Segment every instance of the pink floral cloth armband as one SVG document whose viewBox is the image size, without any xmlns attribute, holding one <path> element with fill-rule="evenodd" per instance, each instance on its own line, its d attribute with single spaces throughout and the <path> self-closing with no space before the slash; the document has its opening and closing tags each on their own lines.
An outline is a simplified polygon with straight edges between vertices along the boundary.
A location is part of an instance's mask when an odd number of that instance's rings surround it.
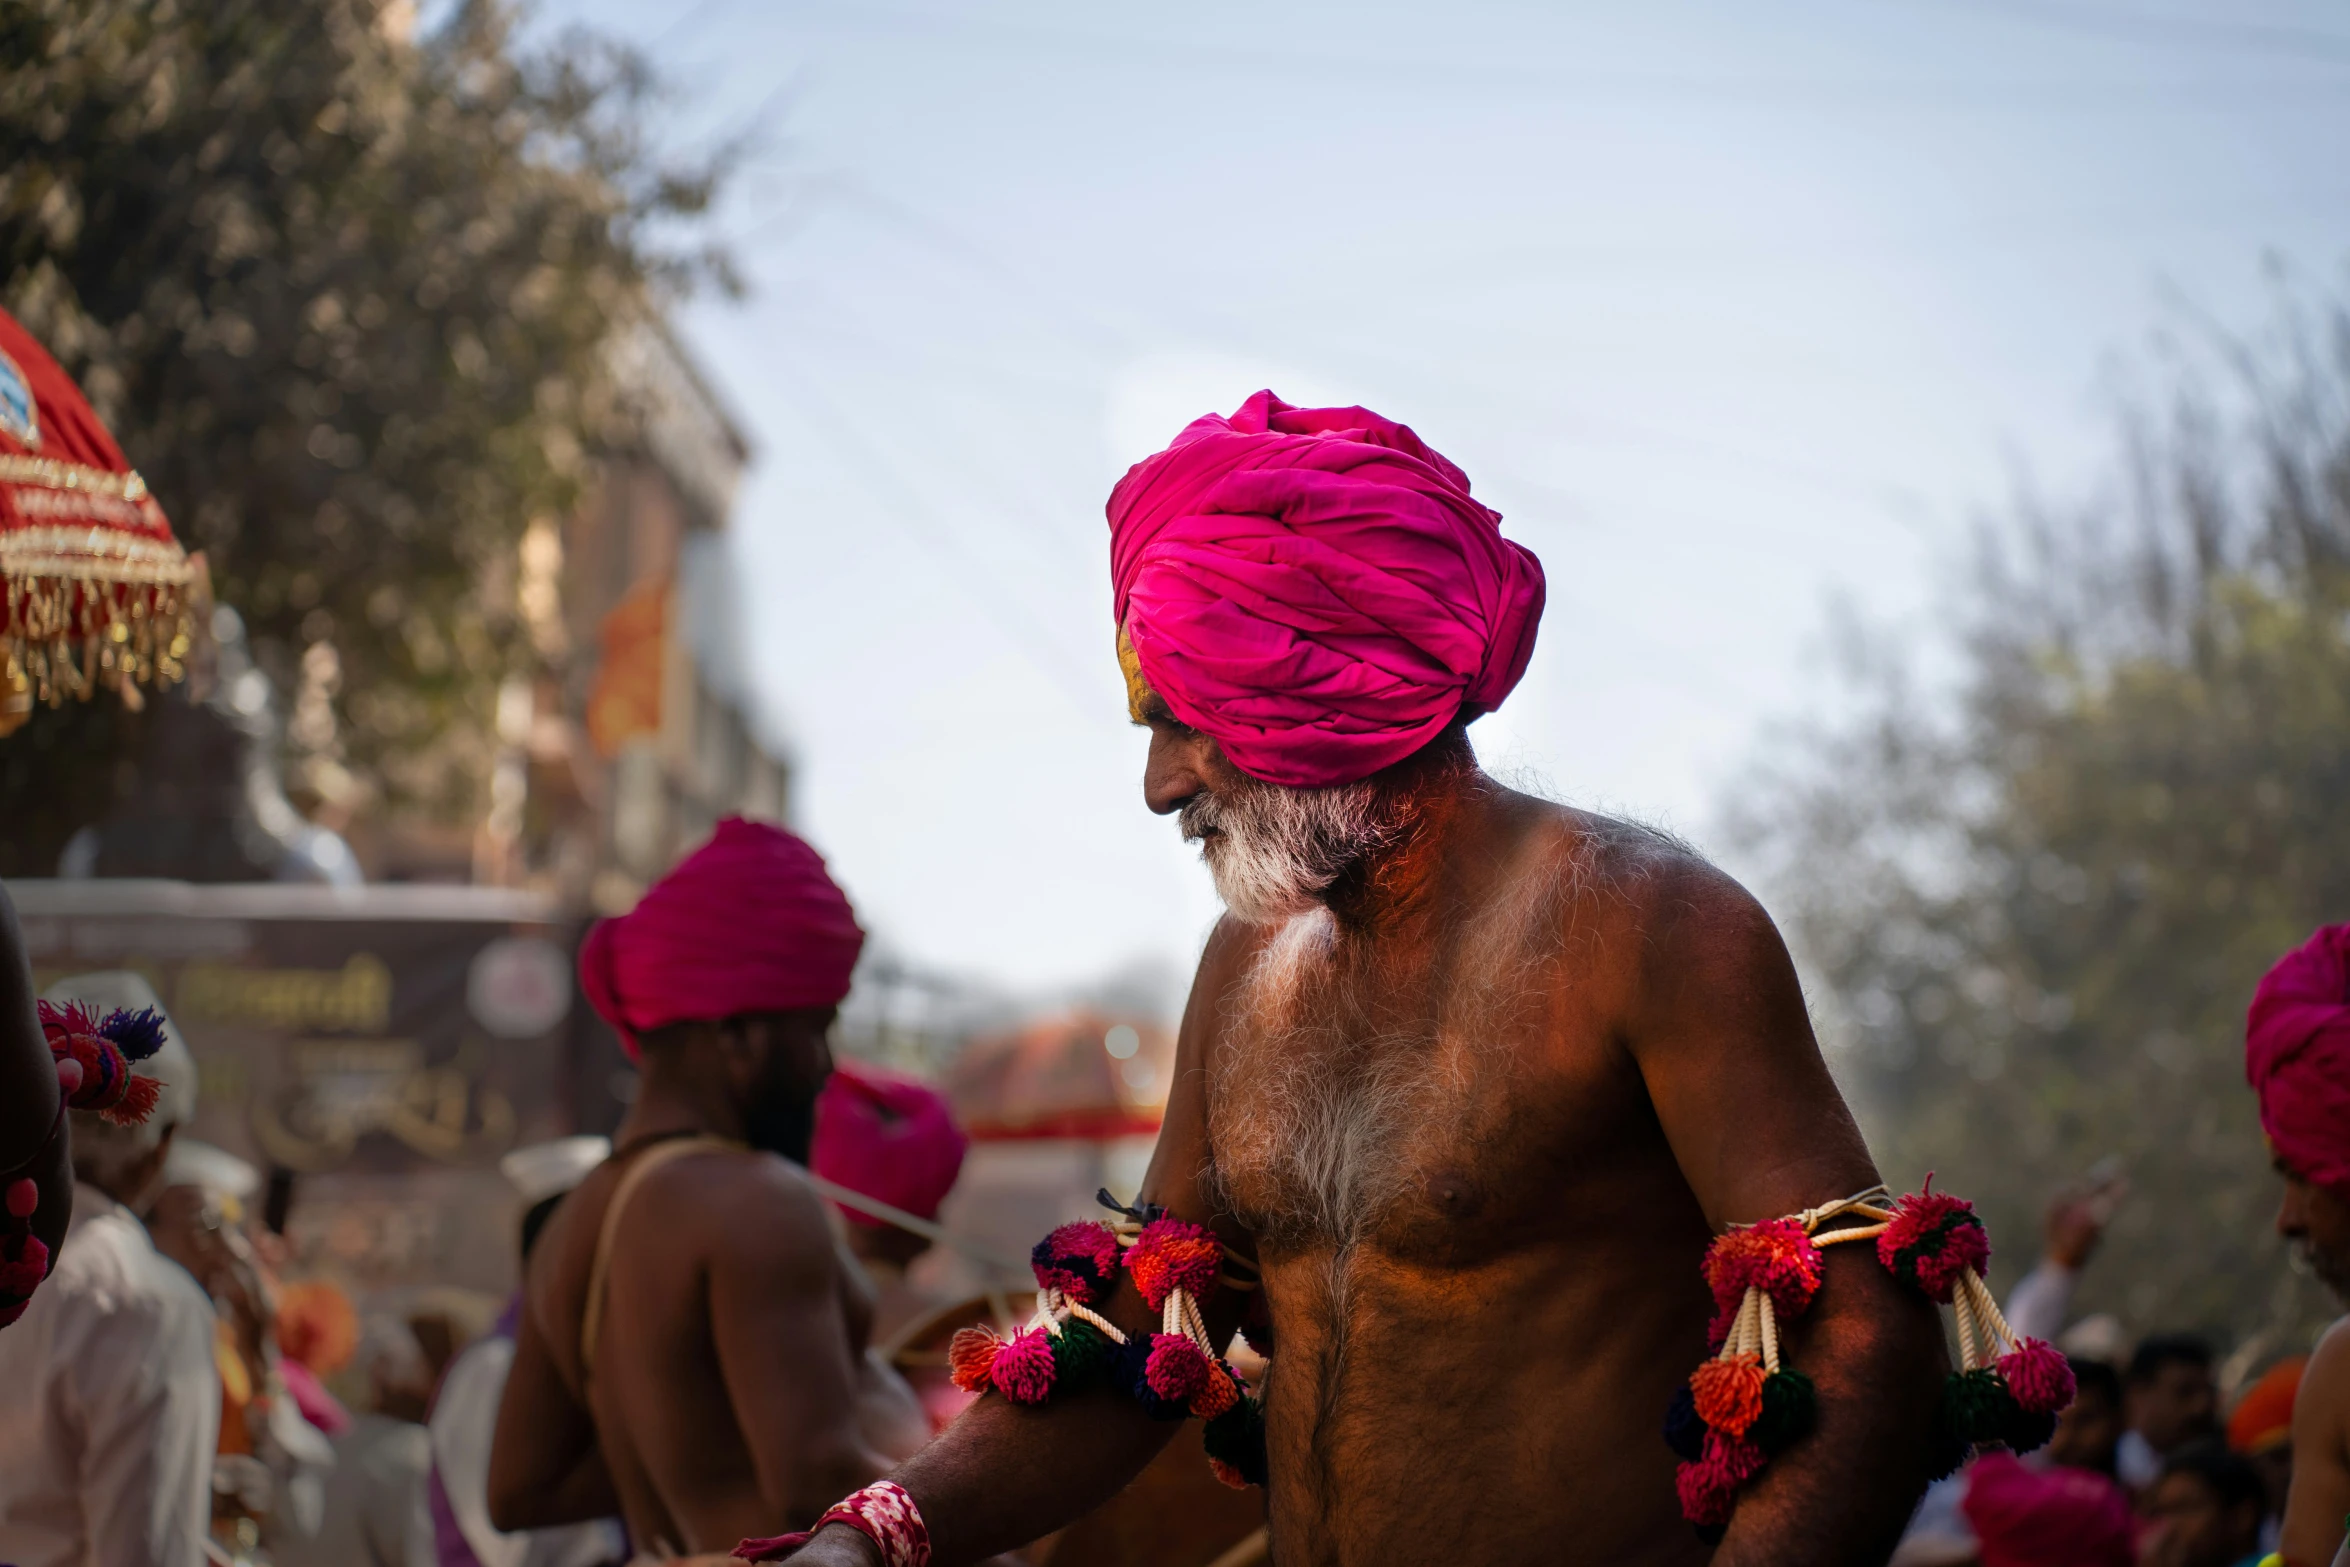
<svg viewBox="0 0 2350 1567">
<path fill-rule="evenodd" d="M 789 1557 L 826 1526 L 839 1523 L 868 1536 L 880 1554 L 884 1567 L 929 1567 L 931 1552 L 927 1531 L 913 1498 L 899 1485 L 884 1479 L 866 1487 L 831 1507 L 810 1530 L 764 1539 L 744 1539 L 731 1554 L 745 1561 L 773 1561 Z"/>
</svg>

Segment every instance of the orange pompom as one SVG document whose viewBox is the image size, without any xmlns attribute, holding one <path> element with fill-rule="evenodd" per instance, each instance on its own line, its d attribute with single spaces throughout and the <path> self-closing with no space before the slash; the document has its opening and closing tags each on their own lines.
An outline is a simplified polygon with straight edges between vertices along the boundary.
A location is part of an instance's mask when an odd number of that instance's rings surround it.
<svg viewBox="0 0 2350 1567">
<path fill-rule="evenodd" d="M 1239 1401 L 1240 1391 L 1232 1375 L 1218 1364 L 1212 1371 L 1201 1391 L 1194 1395 L 1189 1404 L 1190 1414 L 1205 1421 L 1213 1419 L 1227 1412 Z"/>
<path fill-rule="evenodd" d="M 1250 1488 L 1250 1483 L 1236 1468 L 1220 1459 L 1212 1457 L 1208 1461 L 1212 1473 L 1221 1484 L 1236 1490 L 1245 1490 Z"/>
<path fill-rule="evenodd" d="M 984 1326 L 962 1328 L 954 1334 L 949 1347 L 950 1378 L 956 1388 L 964 1392 L 978 1394 L 988 1391 L 995 1359 L 1004 1341 L 991 1329 Z"/>
<path fill-rule="evenodd" d="M 1761 1413 L 1764 1378 L 1759 1355 L 1748 1353 L 1706 1362 L 1691 1375 L 1690 1384 L 1697 1413 L 1712 1430 L 1731 1437 L 1743 1437 Z"/>
<path fill-rule="evenodd" d="M 120 1126 L 135 1126 L 144 1123 L 160 1101 L 161 1085 L 157 1079 L 145 1075 L 131 1074 L 126 1076 L 121 1097 L 113 1104 L 98 1111 L 104 1120 Z"/>
<path fill-rule="evenodd" d="M 289 1283 L 279 1290 L 275 1327 L 280 1354 L 299 1363 L 318 1377 L 331 1376 L 349 1361 L 360 1339 L 360 1322 L 349 1296 L 335 1284 L 322 1278 Z"/>
</svg>

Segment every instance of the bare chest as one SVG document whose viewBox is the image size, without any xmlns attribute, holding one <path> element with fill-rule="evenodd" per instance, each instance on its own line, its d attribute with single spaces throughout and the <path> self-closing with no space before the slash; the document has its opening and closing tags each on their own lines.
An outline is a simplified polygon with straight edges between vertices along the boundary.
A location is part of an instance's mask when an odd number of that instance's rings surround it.
<svg viewBox="0 0 2350 1567">
<path fill-rule="evenodd" d="M 1550 1230 L 1556 1201 L 1619 1131 L 1627 1085 L 1582 989 L 1539 951 L 1471 949 L 1445 964 L 1383 976 L 1373 964 L 1348 969 L 1324 952 L 1268 953 L 1236 993 L 1210 1064 L 1208 1116 L 1213 1185 L 1225 1207 L 1271 1251 L 1372 1246 L 1406 1261 L 1456 1267 Z"/>
</svg>

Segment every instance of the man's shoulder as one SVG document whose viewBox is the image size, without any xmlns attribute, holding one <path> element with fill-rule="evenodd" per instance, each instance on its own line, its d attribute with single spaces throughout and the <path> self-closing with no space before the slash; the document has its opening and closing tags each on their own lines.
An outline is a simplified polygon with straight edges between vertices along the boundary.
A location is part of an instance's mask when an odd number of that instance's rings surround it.
<svg viewBox="0 0 2350 1567">
<path fill-rule="evenodd" d="M 2350 1429 L 2350 1315 L 2346 1315 L 2333 1323 L 2320 1337 L 2304 1373 L 2303 1389 L 2320 1390 L 2332 1398 L 2337 1409 L 2336 1418 L 2345 1429 Z"/>
<path fill-rule="evenodd" d="M 1603 910 L 1642 926 L 1698 914 L 1741 917 L 1761 913 L 1753 895 L 1688 842 L 1663 826 L 1589 811 L 1532 796 L 1516 795 L 1513 800 L 1521 823 L 1519 864 L 1523 875 L 1539 877 L 1556 889 L 1578 918 Z"/>
<path fill-rule="evenodd" d="M 820 1237 L 829 1249 L 830 1232 L 823 1205 L 804 1169 L 775 1154 L 734 1147 L 694 1148 L 649 1172 L 635 1201 L 662 1215 L 663 1222 L 723 1234 L 733 1243 L 762 1231 L 771 1231 L 781 1243 Z"/>
<path fill-rule="evenodd" d="M 156 1250 L 141 1223 L 126 1210 L 115 1208 L 77 1223 L 59 1251 L 57 1264 L 42 1289 L 61 1297 L 74 1297 L 78 1310 L 108 1314 L 143 1315 L 161 1321 L 177 1318 L 209 1320 L 213 1312 L 208 1295 L 185 1269 Z"/>
</svg>

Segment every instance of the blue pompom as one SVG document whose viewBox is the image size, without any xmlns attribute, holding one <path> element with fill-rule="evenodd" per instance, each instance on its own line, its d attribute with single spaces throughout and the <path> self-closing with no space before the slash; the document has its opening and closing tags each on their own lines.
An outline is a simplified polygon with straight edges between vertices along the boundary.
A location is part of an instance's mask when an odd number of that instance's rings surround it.
<svg viewBox="0 0 2350 1567">
<path fill-rule="evenodd" d="M 115 1045 L 125 1058 L 132 1061 L 145 1060 L 159 1051 L 165 1042 L 165 1019 L 155 1008 L 143 1008 L 136 1011 L 117 1008 L 98 1025 L 97 1033 Z"/>
<path fill-rule="evenodd" d="M 1697 1462 L 1703 1455 L 1706 1425 L 1697 1413 L 1691 1388 L 1684 1382 L 1676 1387 L 1668 1403 L 1664 1424 L 1664 1437 L 1667 1444 L 1676 1455 L 1688 1462 Z"/>
</svg>

